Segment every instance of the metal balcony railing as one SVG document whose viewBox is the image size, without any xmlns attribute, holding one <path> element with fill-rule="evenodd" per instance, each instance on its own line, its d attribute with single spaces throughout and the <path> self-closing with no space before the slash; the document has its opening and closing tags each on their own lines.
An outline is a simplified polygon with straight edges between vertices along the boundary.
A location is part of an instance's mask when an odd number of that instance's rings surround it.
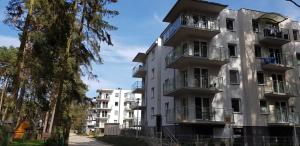
<svg viewBox="0 0 300 146">
<path fill-rule="evenodd" d="M 171 109 L 166 111 L 166 118 L 168 123 L 185 123 L 183 122 L 190 123 L 195 123 L 200 122 L 198 123 L 213 122 L 219 122 L 220 124 L 227 123 L 233 123 L 234 121 L 233 109 L 216 108 L 204 107 L 198 107 L 194 108 L 188 107 L 176 107 L 175 109 Z"/>
<path fill-rule="evenodd" d="M 188 77 L 184 77 L 181 75 L 180 75 L 173 78 L 169 80 L 166 80 L 163 86 L 163 90 L 164 94 L 166 94 L 175 90 L 182 88 L 188 88 L 201 89 L 216 90 L 220 90 L 222 87 L 223 83 L 223 79 L 222 77 L 212 76 L 202 76 L 190 78 Z"/>
<path fill-rule="evenodd" d="M 284 81 L 274 80 L 270 80 L 272 81 L 267 81 L 264 87 L 264 94 L 271 94 L 286 95 L 291 97 L 293 96 L 297 96 L 298 94 L 297 85 L 295 83 L 291 83 Z"/>
<path fill-rule="evenodd" d="M 186 27 L 198 29 L 211 30 L 220 30 L 219 23 L 219 22 L 217 19 L 208 17 L 202 17 L 200 16 L 196 17 L 191 15 L 183 14 L 185 15 L 181 15 L 173 22 L 175 23 L 170 24 L 163 33 L 162 35 L 162 39 L 164 43 L 165 42 L 172 37 L 179 28 L 183 26 Z"/>
<path fill-rule="evenodd" d="M 287 67 L 293 67 L 294 65 L 294 60 L 292 55 L 276 54 L 277 57 L 270 57 L 268 56 L 260 58 L 262 59 L 262 65 L 277 65 Z"/>
<path fill-rule="evenodd" d="M 145 88 L 144 87 L 144 85 L 142 81 L 136 81 L 132 86 L 132 90 L 141 89 Z"/>
<path fill-rule="evenodd" d="M 98 95 L 97 100 L 110 100 L 110 96 L 99 96 Z"/>
<path fill-rule="evenodd" d="M 290 40 L 290 36 L 289 31 L 288 29 L 278 28 L 263 28 L 263 35 L 264 39 L 265 37 L 269 38 L 278 39 Z"/>
<path fill-rule="evenodd" d="M 201 52 L 196 53 L 191 49 L 185 49 L 179 48 L 175 49 L 167 55 L 165 59 L 166 65 L 167 66 L 171 64 L 177 60 L 182 57 L 196 57 L 200 59 L 206 59 L 208 62 L 209 60 L 216 61 L 225 61 L 229 59 L 228 57 L 228 53 L 226 53 L 225 49 L 222 47 L 211 47 L 211 49 L 207 48 L 207 52 L 202 54 L 199 53 Z"/>
<path fill-rule="evenodd" d="M 133 66 L 132 73 L 133 75 L 137 73 L 139 71 L 144 71 L 144 69 L 145 69 L 143 65 L 139 64 L 137 65 L 134 67 Z"/>
<path fill-rule="evenodd" d="M 271 111 L 269 115 L 268 116 L 267 121 L 268 119 L 268 123 L 277 124 L 284 124 L 295 125 L 299 125 L 300 120 L 299 113 L 295 112 L 281 111 Z"/>
</svg>

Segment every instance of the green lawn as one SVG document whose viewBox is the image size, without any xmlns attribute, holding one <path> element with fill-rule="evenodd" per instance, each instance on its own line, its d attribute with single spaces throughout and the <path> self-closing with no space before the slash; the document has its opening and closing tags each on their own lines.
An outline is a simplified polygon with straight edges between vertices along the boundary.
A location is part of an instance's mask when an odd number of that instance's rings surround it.
<svg viewBox="0 0 300 146">
<path fill-rule="evenodd" d="M 102 141 L 106 143 L 111 144 L 115 146 L 148 146 L 146 142 L 143 139 L 139 138 L 130 137 L 118 136 L 105 136 L 103 137 L 98 137 L 95 139 Z"/>
<path fill-rule="evenodd" d="M 44 146 L 44 142 L 42 141 L 32 140 L 30 141 L 23 141 L 25 142 L 21 141 L 14 141 L 11 146 Z"/>
</svg>

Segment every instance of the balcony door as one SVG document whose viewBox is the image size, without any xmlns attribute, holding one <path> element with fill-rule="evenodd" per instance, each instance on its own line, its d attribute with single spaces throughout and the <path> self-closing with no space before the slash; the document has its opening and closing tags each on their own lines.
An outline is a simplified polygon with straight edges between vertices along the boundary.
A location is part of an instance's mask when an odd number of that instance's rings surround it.
<svg viewBox="0 0 300 146">
<path fill-rule="evenodd" d="M 274 49 L 270 48 L 269 51 L 272 65 L 273 64 L 282 64 L 282 53 L 281 49 Z"/>
<path fill-rule="evenodd" d="M 276 122 L 282 123 L 287 122 L 288 122 L 288 109 L 287 105 L 288 105 L 286 101 L 278 101 L 276 102 L 275 103 L 275 112 Z"/>
<path fill-rule="evenodd" d="M 183 110 L 181 114 L 182 114 L 181 118 L 183 119 L 181 120 L 187 120 L 188 118 L 188 110 L 189 112 L 188 108 L 189 110 L 188 103 L 188 98 L 184 97 L 181 99 L 182 108 Z"/>
<path fill-rule="evenodd" d="M 194 68 L 194 86 L 197 87 L 204 88 L 208 88 L 209 86 L 208 73 L 208 69 Z"/>
<path fill-rule="evenodd" d="M 208 51 L 207 42 L 194 41 L 194 46 L 193 44 L 194 48 L 194 51 L 193 49 L 194 53 L 193 52 L 194 56 L 200 57 L 207 58 L 208 54 Z"/>
<path fill-rule="evenodd" d="M 284 84 L 283 75 L 279 74 L 272 74 L 272 80 L 273 88 L 273 92 L 278 93 L 284 93 Z"/>
<path fill-rule="evenodd" d="M 195 107 L 196 119 L 199 120 L 210 120 L 210 102 L 209 98 L 205 98 L 195 97 Z"/>
</svg>

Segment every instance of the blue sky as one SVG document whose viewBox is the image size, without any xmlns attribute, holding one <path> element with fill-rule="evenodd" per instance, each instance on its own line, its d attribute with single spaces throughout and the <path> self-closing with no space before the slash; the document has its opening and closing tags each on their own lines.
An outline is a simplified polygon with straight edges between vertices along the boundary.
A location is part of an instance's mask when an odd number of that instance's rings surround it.
<svg viewBox="0 0 300 146">
<path fill-rule="evenodd" d="M 157 38 L 167 25 L 161 21 L 177 0 L 118 0 L 119 2 L 110 7 L 119 11 L 120 15 L 116 17 L 108 19 L 110 23 L 118 27 L 118 30 L 111 32 L 114 46 L 102 46 L 102 50 L 101 54 L 105 63 L 100 65 L 96 64 L 93 65 L 94 73 L 98 75 L 98 80 L 90 80 L 83 78 L 85 82 L 89 85 L 89 91 L 87 95 L 90 97 L 96 96 L 96 90 L 100 88 L 116 88 L 120 87 L 126 89 L 130 89 L 135 80 L 131 77 L 133 68 L 135 63 L 130 62 L 137 52 L 145 52 L 152 43 Z M 300 20 L 300 9 L 285 0 L 209 0 L 213 2 L 217 2 L 229 5 L 229 8 L 234 9 L 246 8 L 272 12 L 277 12 L 290 17 L 296 20 Z M 5 7 L 9 0 L 1 0 L 0 7 L 0 46 L 7 46 L 11 45 L 18 46 L 19 43 L 18 38 L 18 32 L 2 23 L 2 21 L 5 16 Z M 299 2 L 300 0 L 295 0 Z"/>
</svg>

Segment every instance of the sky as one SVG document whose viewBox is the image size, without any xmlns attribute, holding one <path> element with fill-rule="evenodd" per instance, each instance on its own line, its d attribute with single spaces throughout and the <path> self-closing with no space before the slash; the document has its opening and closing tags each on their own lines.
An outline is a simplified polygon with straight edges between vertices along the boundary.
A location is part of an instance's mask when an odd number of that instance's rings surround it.
<svg viewBox="0 0 300 146">
<path fill-rule="evenodd" d="M 176 0 L 118 0 L 118 2 L 108 7 L 120 11 L 120 15 L 116 16 L 116 17 L 105 19 L 118 28 L 118 30 L 110 32 L 114 45 L 112 46 L 103 45 L 101 48 L 101 55 L 104 61 L 104 64 L 93 64 L 93 72 L 98 76 L 98 80 L 90 80 L 85 77 L 82 78 L 89 88 L 87 96 L 92 97 L 96 96 L 96 90 L 100 88 L 116 88 L 131 89 L 131 86 L 137 79 L 132 78 L 132 68 L 137 64 L 131 62 L 134 56 L 139 52 L 145 52 L 161 33 L 168 24 L 161 21 L 176 2 Z M 300 8 L 297 7 L 285 0 L 208 0 L 211 1 L 229 5 L 229 8 L 237 10 L 241 8 L 246 8 L 269 12 L 277 12 L 296 20 L 300 20 Z M 10 27 L 3 23 L 3 19 L 5 18 L 5 8 L 9 0 L 1 0 L 0 5 L 0 46 L 19 46 L 18 32 L 15 29 Z M 294 0 L 296 1 L 300 3 L 300 0 Z"/>
</svg>

